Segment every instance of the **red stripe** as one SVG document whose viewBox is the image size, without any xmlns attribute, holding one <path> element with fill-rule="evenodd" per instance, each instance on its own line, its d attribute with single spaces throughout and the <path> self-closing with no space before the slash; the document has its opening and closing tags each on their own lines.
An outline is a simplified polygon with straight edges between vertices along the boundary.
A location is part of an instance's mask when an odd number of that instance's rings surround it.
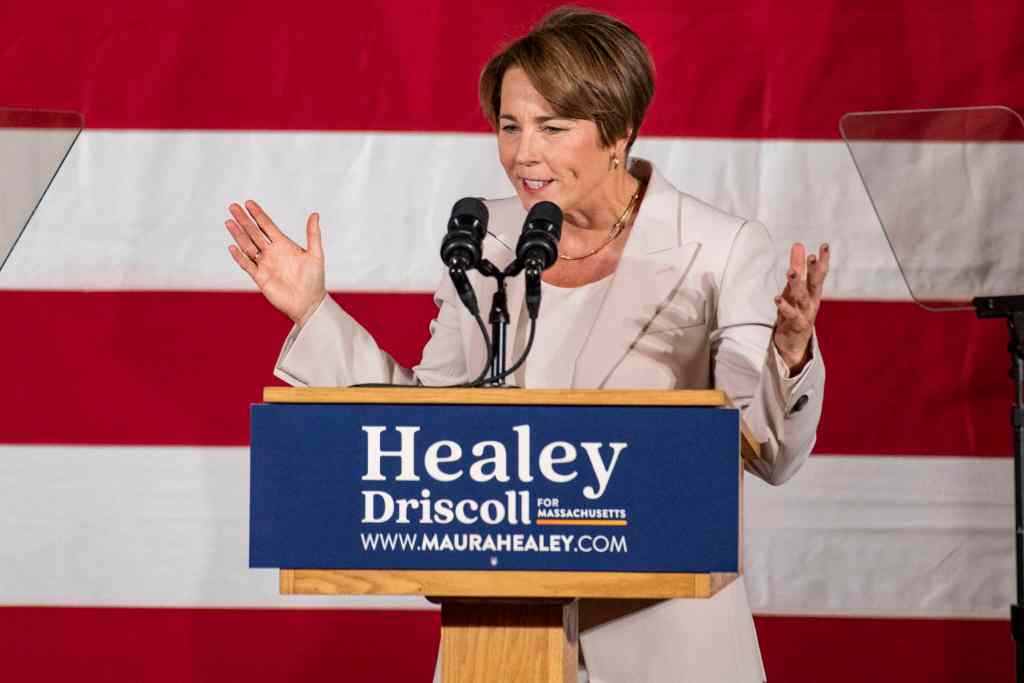
<svg viewBox="0 0 1024 683">
<path fill-rule="evenodd" d="M 787 683 L 827 681 L 834 683 L 863 683 L 867 681 L 914 683 L 954 683 L 1014 680 L 1014 650 L 1008 621 L 974 621 L 952 620 L 818 618 L 808 617 L 758 617 L 756 621 L 759 640 L 769 681 Z"/>
<path fill-rule="evenodd" d="M 220 681 L 301 681 L 308 683 L 323 681 L 430 681 L 440 636 L 437 612 L 348 610 L 65 608 L 0 607 L 0 671 L 6 681 L 50 681 L 165 683 Z"/>
<path fill-rule="evenodd" d="M 260 401 L 264 385 L 282 384 L 271 375 L 280 346 L 292 324 L 256 294 L 184 292 L 10 292 L 0 292 L 0 308 L 23 334 L 0 335 L 0 353 L 14 353 L 9 419 L 0 422 L 0 443 L 67 443 L 240 445 L 248 442 L 248 405 Z M 342 298 L 346 307 L 378 335 L 380 343 L 405 364 L 414 364 L 429 335 L 427 324 L 436 310 L 428 295 L 349 294 Z M 409 319 L 407 328 L 397 323 Z"/>
<path fill-rule="evenodd" d="M 81 110 L 91 128 L 428 130 L 485 131 L 474 93 L 480 68 L 500 43 L 520 34 L 554 3 L 538 0 L 497 5 L 467 0 L 411 8 L 400 2 L 338 3 L 290 2 L 285 10 L 278 3 L 144 3 L 116 0 L 105 3 L 55 3 L 42 13 L 32 3 L 8 3 L 0 27 L 0 90 L 7 105 Z M 1017 0 L 943 4 L 920 0 L 856 3 L 833 0 L 801 0 L 783 5 L 749 0 L 739 3 L 698 2 L 641 4 L 617 0 L 596 4 L 630 22 L 652 50 L 658 74 L 658 95 L 642 134 L 684 136 L 835 138 L 838 119 L 845 111 L 1002 103 L 1024 110 L 1024 59 L 1019 28 L 1024 22 L 1024 6 Z"/>
<path fill-rule="evenodd" d="M 73 443 L 242 445 L 248 442 L 248 403 L 259 401 L 262 386 L 277 383 L 271 374 L 281 343 L 291 324 L 256 294 L 193 292 L 3 292 L 0 303 L 11 332 L 0 336 L 0 357 L 8 359 L 4 419 L 0 421 L 0 443 Z M 911 304 L 827 301 L 819 316 L 818 332 L 828 370 L 825 406 L 817 452 L 851 454 L 1010 455 L 1007 408 L 1011 400 L 1005 327 L 998 321 L 977 321 L 968 313 L 930 314 Z M 346 293 L 337 298 L 375 334 L 381 345 L 407 366 L 418 361 L 435 309 L 428 294 Z"/>
<path fill-rule="evenodd" d="M 436 653 L 439 626 L 437 612 L 336 610 L 247 610 L 44 608 L 0 608 L 0 656 L 7 681 L 137 681 L 141 683 L 238 680 L 258 681 L 429 681 Z M 757 626 L 769 680 L 787 683 L 889 681 L 940 683 L 1011 680 L 1014 667 L 1008 622 L 996 621 L 758 617 Z"/>
<path fill-rule="evenodd" d="M 1006 348 L 1009 334 L 1003 321 L 977 320 L 972 312 L 930 313 L 911 303 L 827 301 L 818 314 L 817 331 L 827 369 L 825 399 L 816 452 L 839 454 L 871 454 L 1011 456 L 1012 446 L 1008 409 L 1012 402 L 1012 385 L 1006 374 L 1010 361 Z"/>
</svg>

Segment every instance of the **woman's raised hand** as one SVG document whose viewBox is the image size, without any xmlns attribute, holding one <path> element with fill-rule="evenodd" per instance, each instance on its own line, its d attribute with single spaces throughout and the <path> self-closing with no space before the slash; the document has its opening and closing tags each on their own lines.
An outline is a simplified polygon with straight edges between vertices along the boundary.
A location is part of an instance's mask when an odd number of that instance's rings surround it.
<svg viewBox="0 0 1024 683">
<path fill-rule="evenodd" d="M 777 315 L 773 337 L 776 347 L 792 374 L 799 372 L 810 359 L 810 346 L 816 316 L 820 307 L 824 283 L 829 269 L 830 253 L 828 244 L 821 245 L 818 255 L 807 256 L 804 244 L 797 243 L 792 246 L 786 285 L 781 295 L 776 297 Z"/>
<path fill-rule="evenodd" d="M 286 236 L 256 202 L 250 200 L 245 203 L 245 210 L 235 202 L 228 207 L 232 217 L 224 223 L 237 244 L 229 245 L 229 251 L 236 262 L 253 280 L 272 305 L 301 326 L 326 296 L 324 259 L 318 213 L 311 213 L 306 222 L 307 246 L 305 250 Z"/>
</svg>

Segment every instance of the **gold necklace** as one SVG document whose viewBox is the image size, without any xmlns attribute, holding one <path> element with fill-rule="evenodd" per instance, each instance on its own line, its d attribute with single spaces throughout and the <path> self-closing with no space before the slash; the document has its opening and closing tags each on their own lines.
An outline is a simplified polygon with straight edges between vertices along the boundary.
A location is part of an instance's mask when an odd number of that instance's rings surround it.
<svg viewBox="0 0 1024 683">
<path fill-rule="evenodd" d="M 565 254 L 560 251 L 559 256 L 562 260 L 573 261 L 582 260 L 594 255 L 599 252 L 618 237 L 625 228 L 627 217 L 629 217 L 637 202 L 644 187 L 645 186 L 641 183 L 636 191 L 632 196 L 624 211 L 610 229 L 608 238 L 600 245 L 588 253 L 578 256 L 570 256 Z"/>
</svg>

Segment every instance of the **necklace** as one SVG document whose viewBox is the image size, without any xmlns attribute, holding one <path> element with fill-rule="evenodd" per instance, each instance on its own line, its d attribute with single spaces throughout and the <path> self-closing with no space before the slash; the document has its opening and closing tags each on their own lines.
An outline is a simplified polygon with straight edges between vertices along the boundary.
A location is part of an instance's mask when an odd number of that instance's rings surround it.
<svg viewBox="0 0 1024 683">
<path fill-rule="evenodd" d="M 616 222 L 612 225 L 607 238 L 603 243 L 591 251 L 585 254 L 577 256 L 569 256 L 559 251 L 559 257 L 564 260 L 571 261 L 576 261 L 585 259 L 598 253 L 619 236 L 625 228 L 628 217 L 630 216 L 635 207 L 645 185 L 641 184 L 631 198 L 625 209 Z"/>
</svg>

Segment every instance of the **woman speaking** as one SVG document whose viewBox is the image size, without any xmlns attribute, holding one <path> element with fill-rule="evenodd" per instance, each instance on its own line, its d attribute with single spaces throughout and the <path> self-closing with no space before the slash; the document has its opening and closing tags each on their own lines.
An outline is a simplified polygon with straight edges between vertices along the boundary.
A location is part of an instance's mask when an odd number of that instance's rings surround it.
<svg viewBox="0 0 1024 683">
<path fill-rule="evenodd" d="M 645 46 L 628 26 L 606 15 L 575 7 L 553 11 L 527 34 L 493 57 L 483 70 L 479 84 L 481 108 L 496 133 L 498 157 L 517 196 L 487 202 L 491 220 L 483 255 L 501 269 L 510 262 L 527 211 L 539 201 L 555 202 L 565 214 L 558 261 L 542 274 L 543 305 L 531 354 L 515 376 L 515 384 L 529 388 L 721 389 L 740 409 L 755 438 L 762 443 L 762 458 L 746 467 L 771 484 L 781 484 L 795 473 L 812 450 L 821 409 L 825 371 L 813 329 L 829 264 L 828 246 L 808 256 L 800 243 L 792 246 L 785 288 L 773 299 L 778 274 L 771 240 L 763 224 L 727 214 L 675 189 L 649 162 L 628 156 L 654 92 L 653 67 Z M 419 365 L 410 369 L 399 366 L 326 292 L 318 214 L 308 216 L 306 250 L 287 237 L 255 202 L 230 206 L 231 255 L 272 304 L 295 321 L 274 369 L 276 375 L 296 386 L 340 386 L 362 383 L 448 385 L 471 381 L 488 360 L 478 326 L 445 278 L 435 296 L 438 311 Z M 580 636 L 590 679 L 604 683 L 648 681 L 759 682 L 765 677 L 742 578 L 708 600 L 667 600 L 585 630 Z M 510 342 L 515 357 L 525 344 L 522 279 L 509 280 Z M 493 291 L 494 284 L 474 274 L 476 292 Z M 584 624 L 589 622 L 585 600 L 580 607 Z"/>
</svg>

